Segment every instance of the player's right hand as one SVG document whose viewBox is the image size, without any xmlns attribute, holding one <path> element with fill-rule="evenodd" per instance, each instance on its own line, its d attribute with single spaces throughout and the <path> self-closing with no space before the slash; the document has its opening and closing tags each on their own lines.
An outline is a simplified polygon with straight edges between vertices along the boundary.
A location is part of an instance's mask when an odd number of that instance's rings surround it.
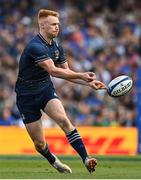
<svg viewBox="0 0 141 180">
<path fill-rule="evenodd" d="M 86 72 L 82 73 L 82 76 L 81 77 L 84 81 L 89 82 L 90 82 L 96 79 L 96 77 L 95 73 L 91 72 Z"/>
</svg>

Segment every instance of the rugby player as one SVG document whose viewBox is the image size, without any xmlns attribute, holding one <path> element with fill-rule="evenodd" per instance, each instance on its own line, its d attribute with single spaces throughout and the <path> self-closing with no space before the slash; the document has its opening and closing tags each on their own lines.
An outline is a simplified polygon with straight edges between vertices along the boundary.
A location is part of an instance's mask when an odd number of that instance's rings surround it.
<svg viewBox="0 0 141 180">
<path fill-rule="evenodd" d="M 23 119 L 26 129 L 34 144 L 37 151 L 48 160 L 51 165 L 57 170 L 62 173 L 71 173 L 72 171 L 70 167 L 60 161 L 55 155 L 51 153 L 46 141 L 43 133 L 43 129 L 41 119 L 41 110 L 42 110 L 61 127 L 65 134 L 67 139 L 70 144 L 76 151 L 80 156 L 84 164 L 90 173 L 94 171 L 97 164 L 97 160 L 93 157 L 89 157 L 85 148 L 85 146 L 76 128 L 72 124 L 68 118 L 66 114 L 63 106 L 59 98 L 56 93 L 55 89 L 51 80 L 51 76 L 61 78 L 75 83 L 80 84 L 91 87 L 96 90 L 101 89 L 106 89 L 106 85 L 97 80 L 95 74 L 92 72 L 76 72 L 70 69 L 68 65 L 67 60 L 65 57 L 63 47 L 53 38 L 56 38 L 59 32 L 59 28 L 60 24 L 59 19 L 59 13 L 54 11 L 45 9 L 41 9 L 38 13 L 38 17 L 39 33 L 28 43 L 23 52 L 20 59 L 19 66 L 19 71 L 17 80 L 15 90 L 17 94 L 17 105 Z"/>
</svg>

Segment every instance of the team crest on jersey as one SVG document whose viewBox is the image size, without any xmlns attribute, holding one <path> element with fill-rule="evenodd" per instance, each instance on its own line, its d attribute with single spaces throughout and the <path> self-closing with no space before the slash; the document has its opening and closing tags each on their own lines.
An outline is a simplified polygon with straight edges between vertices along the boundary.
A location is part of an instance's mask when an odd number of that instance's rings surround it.
<svg viewBox="0 0 141 180">
<path fill-rule="evenodd" d="M 55 50 L 55 59 L 58 59 L 59 57 L 59 50 Z"/>
</svg>

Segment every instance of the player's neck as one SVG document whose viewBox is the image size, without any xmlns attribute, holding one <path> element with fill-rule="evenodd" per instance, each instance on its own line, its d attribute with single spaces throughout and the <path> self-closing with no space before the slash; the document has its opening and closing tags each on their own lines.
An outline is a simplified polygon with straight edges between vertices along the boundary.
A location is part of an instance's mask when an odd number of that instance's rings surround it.
<svg viewBox="0 0 141 180">
<path fill-rule="evenodd" d="M 52 44 L 52 39 L 47 37 L 43 32 L 39 32 L 42 37 L 49 43 L 47 44 Z"/>
</svg>

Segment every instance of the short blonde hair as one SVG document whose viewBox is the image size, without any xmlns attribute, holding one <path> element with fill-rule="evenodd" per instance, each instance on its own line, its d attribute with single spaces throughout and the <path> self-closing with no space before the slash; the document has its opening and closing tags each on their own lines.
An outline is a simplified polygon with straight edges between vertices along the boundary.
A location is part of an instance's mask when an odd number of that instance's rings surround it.
<svg viewBox="0 0 141 180">
<path fill-rule="evenodd" d="M 59 17 L 59 13 L 58 12 L 46 9 L 40 9 L 38 13 L 38 20 L 42 18 L 43 18 L 47 17 L 51 15 L 52 16 Z"/>
</svg>

